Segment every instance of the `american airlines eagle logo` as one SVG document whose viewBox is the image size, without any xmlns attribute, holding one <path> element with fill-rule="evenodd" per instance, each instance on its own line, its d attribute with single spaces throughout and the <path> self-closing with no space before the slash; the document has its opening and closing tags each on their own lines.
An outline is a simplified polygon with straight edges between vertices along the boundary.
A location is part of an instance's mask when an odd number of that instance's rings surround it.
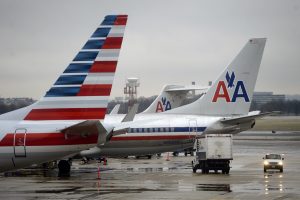
<svg viewBox="0 0 300 200">
<path fill-rule="evenodd" d="M 212 102 L 216 102 L 220 99 L 225 99 L 226 102 L 236 102 L 237 98 L 243 98 L 245 102 L 249 102 L 249 98 L 247 92 L 245 88 L 244 82 L 239 80 L 235 83 L 235 73 L 231 71 L 231 75 L 228 71 L 225 76 L 227 84 L 225 84 L 225 81 L 219 81 L 216 88 L 215 94 L 214 94 Z M 231 98 L 228 91 L 231 90 L 234 89 L 234 93 L 233 94 Z"/>
<path fill-rule="evenodd" d="M 163 112 L 169 110 L 171 110 L 171 105 L 170 101 L 168 101 L 166 97 L 162 97 L 160 101 L 158 101 L 156 109 L 156 112 Z"/>
</svg>

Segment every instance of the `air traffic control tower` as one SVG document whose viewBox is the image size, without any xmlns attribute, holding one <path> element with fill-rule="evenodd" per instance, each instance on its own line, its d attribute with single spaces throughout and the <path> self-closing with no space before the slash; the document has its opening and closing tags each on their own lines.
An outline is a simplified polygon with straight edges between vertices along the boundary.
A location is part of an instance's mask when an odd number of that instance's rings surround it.
<svg viewBox="0 0 300 200">
<path fill-rule="evenodd" d="M 125 88 L 124 86 L 124 90 L 125 98 L 128 99 L 128 112 L 132 106 L 137 102 L 137 89 L 140 85 L 139 79 L 137 78 L 127 78 Z"/>
</svg>

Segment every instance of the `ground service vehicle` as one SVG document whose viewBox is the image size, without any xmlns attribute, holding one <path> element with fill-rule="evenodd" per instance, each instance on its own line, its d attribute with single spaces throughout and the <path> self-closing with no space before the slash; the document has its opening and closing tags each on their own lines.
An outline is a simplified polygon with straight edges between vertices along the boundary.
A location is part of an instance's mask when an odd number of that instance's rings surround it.
<svg viewBox="0 0 300 200">
<path fill-rule="evenodd" d="M 196 156 L 194 161 L 192 161 L 193 170 L 194 174 L 197 170 L 197 169 L 201 169 L 204 174 L 209 172 L 209 170 L 213 170 L 216 172 L 219 170 L 221 170 L 223 174 L 228 174 L 230 170 L 230 160 L 233 160 L 232 153 L 232 134 L 209 134 L 202 138 L 196 140 L 195 144 L 196 152 Z"/>
<path fill-rule="evenodd" d="M 263 157 L 264 161 L 264 172 L 266 172 L 268 168 L 269 169 L 278 169 L 281 171 L 279 172 L 283 172 L 283 163 L 284 157 L 283 159 L 282 155 L 278 154 L 268 154 Z"/>
</svg>

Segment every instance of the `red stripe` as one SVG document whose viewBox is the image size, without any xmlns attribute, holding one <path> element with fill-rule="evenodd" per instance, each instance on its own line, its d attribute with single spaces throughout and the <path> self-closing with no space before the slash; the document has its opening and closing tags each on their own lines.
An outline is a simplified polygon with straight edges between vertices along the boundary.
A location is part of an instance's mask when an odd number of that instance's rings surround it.
<svg viewBox="0 0 300 200">
<path fill-rule="evenodd" d="M 126 137 L 115 136 L 110 139 L 113 141 L 123 141 L 140 140 L 174 140 L 178 139 L 180 140 L 185 139 L 189 139 L 192 137 L 189 135 L 165 135 L 163 136 L 124 136 Z"/>
<path fill-rule="evenodd" d="M 118 15 L 114 23 L 114 25 L 126 25 L 127 21 L 127 16 L 125 15 Z"/>
<path fill-rule="evenodd" d="M 117 61 L 95 61 L 91 68 L 89 72 L 93 73 L 110 72 L 114 72 L 116 71 Z"/>
<path fill-rule="evenodd" d="M 82 85 L 78 94 L 76 95 L 79 96 L 110 96 L 110 94 L 112 86 L 111 84 L 103 84 L 101 85 Z"/>
<path fill-rule="evenodd" d="M 25 146 L 45 146 L 66 145 L 70 145 L 91 144 L 96 144 L 97 142 L 98 137 L 98 133 L 85 137 L 84 138 L 79 136 L 76 137 L 66 138 L 64 134 L 62 133 L 27 133 L 26 136 L 25 142 Z M 0 146 L 13 146 L 14 133 L 8 133 L 0 142 Z"/>
<path fill-rule="evenodd" d="M 120 49 L 121 47 L 122 42 L 123 38 L 124 37 L 107 37 L 102 47 L 102 49 Z"/>
<path fill-rule="evenodd" d="M 26 116 L 24 120 L 72 120 L 99 119 L 104 119 L 105 114 L 106 112 L 106 108 L 61 108 L 57 109 L 35 109 L 31 110 L 29 114 Z"/>
<path fill-rule="evenodd" d="M 13 146 L 14 138 L 14 134 L 6 134 L 6 135 L 0 142 L 0 146 Z"/>
</svg>

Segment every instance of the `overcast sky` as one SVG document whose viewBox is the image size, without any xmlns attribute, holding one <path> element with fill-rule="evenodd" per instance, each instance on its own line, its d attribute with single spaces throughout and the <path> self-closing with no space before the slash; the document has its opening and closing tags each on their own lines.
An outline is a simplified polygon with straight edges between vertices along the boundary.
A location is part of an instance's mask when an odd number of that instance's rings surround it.
<svg viewBox="0 0 300 200">
<path fill-rule="evenodd" d="M 92 1 L 58 0 L 44 1 L 0 0 L 0 97 L 32 97 L 38 100 L 47 91 L 73 58 L 105 16 L 109 14 L 128 14 L 129 16 L 117 71 L 113 87 L 112 96 L 122 96 L 123 88 L 127 77 L 139 77 L 141 84 L 138 95 L 149 96 L 159 93 L 164 84 L 188 84 L 192 81 L 202 85 L 207 85 L 207 81 L 216 79 L 225 66 L 233 59 L 250 37 L 268 37 L 267 42 L 255 91 L 273 91 L 278 94 L 300 94 L 300 1 L 296 0 L 266 1 L 261 0 L 237 1 L 222 0 L 168 1 L 122 0 L 118 1 L 96 0 Z"/>
</svg>

